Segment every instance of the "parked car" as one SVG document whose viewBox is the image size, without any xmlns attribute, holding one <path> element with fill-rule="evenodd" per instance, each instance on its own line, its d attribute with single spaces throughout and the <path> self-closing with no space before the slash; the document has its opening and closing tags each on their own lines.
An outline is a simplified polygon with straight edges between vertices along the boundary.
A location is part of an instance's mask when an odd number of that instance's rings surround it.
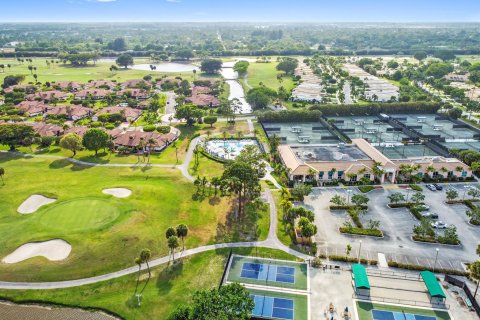
<svg viewBox="0 0 480 320">
<path fill-rule="evenodd" d="M 437 219 L 439 218 L 438 214 L 429 212 L 425 212 L 420 214 L 423 216 L 421 217 L 433 219 Z"/>
<path fill-rule="evenodd" d="M 431 225 L 433 228 L 440 229 L 445 229 L 449 226 L 447 224 L 441 221 L 435 221 L 437 222 L 432 222 Z"/>
<path fill-rule="evenodd" d="M 427 184 L 426 186 L 429 190 L 434 191 L 436 191 L 437 190 L 435 186 L 431 184 Z"/>
<path fill-rule="evenodd" d="M 434 186 L 436 190 L 440 191 L 443 190 L 443 186 L 435 183 L 432 185 Z"/>
<path fill-rule="evenodd" d="M 427 211 L 431 208 L 429 206 L 424 204 L 419 204 L 421 205 L 416 206 L 417 210 L 422 211 Z"/>
</svg>

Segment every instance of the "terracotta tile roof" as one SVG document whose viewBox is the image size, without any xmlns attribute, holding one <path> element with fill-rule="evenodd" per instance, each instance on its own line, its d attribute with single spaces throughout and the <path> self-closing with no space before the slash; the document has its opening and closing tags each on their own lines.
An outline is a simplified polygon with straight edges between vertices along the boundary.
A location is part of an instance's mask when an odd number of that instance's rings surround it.
<svg viewBox="0 0 480 320">
<path fill-rule="evenodd" d="M 95 88 L 96 89 L 92 89 L 82 90 L 75 93 L 75 97 L 78 98 L 85 98 L 91 95 L 94 97 L 104 97 L 111 93 L 113 91 L 103 89 L 99 89 Z"/>
<path fill-rule="evenodd" d="M 86 84 L 87 89 L 88 88 L 92 88 L 105 87 L 105 86 L 111 89 L 115 88 L 117 85 L 117 83 L 112 81 L 106 80 L 95 80 L 97 81 L 92 81 Z"/>
<path fill-rule="evenodd" d="M 154 132 L 130 131 L 117 131 L 113 134 L 111 130 L 111 134 L 116 145 L 128 147 L 137 147 L 143 139 L 147 145 L 151 138 L 155 143 L 151 146 L 161 148 L 165 147 L 167 144 L 172 142 L 178 137 L 172 133 L 165 134 L 161 134 Z"/>
<path fill-rule="evenodd" d="M 39 135 L 44 136 L 60 136 L 64 133 L 64 129 L 61 127 L 57 125 L 53 124 L 49 124 L 41 122 L 32 122 L 34 123 L 27 122 L 29 123 L 24 123 L 24 124 L 32 126 L 35 132 L 36 131 Z"/>
<path fill-rule="evenodd" d="M 69 116 L 69 118 L 75 118 L 73 117 L 80 118 L 85 117 L 93 113 L 93 109 L 80 106 L 76 105 L 70 105 L 68 106 L 64 105 L 61 105 L 57 106 L 52 106 L 47 110 L 46 114 L 49 115 L 61 115 L 63 114 Z"/>
<path fill-rule="evenodd" d="M 147 84 L 147 82 L 142 79 L 132 79 L 134 80 L 129 80 L 122 83 L 122 87 L 127 88 L 134 88 L 143 83 L 143 84 Z"/>
<path fill-rule="evenodd" d="M 16 109 L 17 108 L 28 114 L 36 114 L 43 113 L 46 109 L 50 108 L 50 106 L 40 101 L 23 101 L 16 105 Z"/>
<path fill-rule="evenodd" d="M 74 133 L 78 134 L 78 135 L 83 137 L 83 136 L 89 128 L 84 126 L 77 126 L 79 127 L 74 127 L 68 128 L 65 132 L 65 134 L 70 133 Z"/>
<path fill-rule="evenodd" d="M 122 114 L 123 111 L 126 119 L 130 118 L 135 119 L 139 117 L 142 113 L 144 111 L 136 109 L 134 109 L 129 107 L 111 106 L 113 107 L 109 107 L 103 108 L 97 111 L 95 115 L 97 116 L 103 114 L 117 114 L 115 113 Z"/>
<path fill-rule="evenodd" d="M 186 101 L 190 102 L 198 106 L 219 106 L 220 104 L 218 98 L 214 97 L 213 95 L 205 94 L 196 94 L 198 95 L 193 95 L 190 97 L 186 97 Z"/>
<path fill-rule="evenodd" d="M 50 90 L 52 91 L 48 91 L 38 92 L 33 95 L 33 98 L 38 97 L 39 97 L 44 100 L 50 100 L 54 98 L 59 99 L 64 99 L 68 98 L 69 94 L 61 91 L 55 90 Z"/>
</svg>

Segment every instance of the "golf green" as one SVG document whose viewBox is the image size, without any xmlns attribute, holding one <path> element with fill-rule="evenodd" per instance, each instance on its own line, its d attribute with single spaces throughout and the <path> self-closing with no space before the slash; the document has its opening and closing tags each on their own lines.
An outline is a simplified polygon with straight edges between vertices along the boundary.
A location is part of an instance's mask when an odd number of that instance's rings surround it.
<svg viewBox="0 0 480 320">
<path fill-rule="evenodd" d="M 108 200 L 93 198 L 82 198 L 58 203 L 49 207 L 41 214 L 40 223 L 46 227 L 52 229 L 56 229 L 74 231 L 82 231 L 86 230 L 99 229 L 114 221 L 118 218 L 120 211 L 117 206 Z"/>
</svg>

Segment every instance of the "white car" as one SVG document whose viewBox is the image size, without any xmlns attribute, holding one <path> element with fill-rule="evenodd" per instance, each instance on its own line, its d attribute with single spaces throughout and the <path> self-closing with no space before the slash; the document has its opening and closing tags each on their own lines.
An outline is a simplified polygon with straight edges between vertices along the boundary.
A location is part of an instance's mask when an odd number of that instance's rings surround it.
<svg viewBox="0 0 480 320">
<path fill-rule="evenodd" d="M 447 224 L 441 221 L 435 221 L 437 222 L 432 222 L 431 225 L 433 228 L 440 229 L 445 229 L 449 226 Z"/>
</svg>

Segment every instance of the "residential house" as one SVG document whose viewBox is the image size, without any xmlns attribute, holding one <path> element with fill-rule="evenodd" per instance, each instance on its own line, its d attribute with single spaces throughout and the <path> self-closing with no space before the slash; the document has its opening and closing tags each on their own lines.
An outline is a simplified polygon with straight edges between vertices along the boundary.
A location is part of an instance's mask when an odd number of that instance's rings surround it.
<svg viewBox="0 0 480 320">
<path fill-rule="evenodd" d="M 57 90 L 53 90 L 49 91 L 46 91 L 38 92 L 27 97 L 30 100 L 34 100 L 38 98 L 46 102 L 50 102 L 53 100 L 65 101 L 69 98 L 70 94 Z"/>
<path fill-rule="evenodd" d="M 132 79 L 134 80 L 129 80 L 122 83 L 121 86 L 123 89 L 130 88 L 137 88 L 145 86 L 151 86 L 145 80 L 141 79 Z"/>
<path fill-rule="evenodd" d="M 42 114 L 48 110 L 51 106 L 48 105 L 41 101 L 37 101 L 33 100 L 35 101 L 23 101 L 19 103 L 19 104 L 15 106 L 18 109 L 22 111 L 26 114 L 30 116 L 37 116 Z"/>
<path fill-rule="evenodd" d="M 117 83 L 112 81 L 106 80 L 94 80 L 96 81 L 91 81 L 84 86 L 87 88 L 100 88 L 105 89 L 112 90 L 117 87 Z"/>
<path fill-rule="evenodd" d="M 82 85 L 77 82 L 69 81 L 58 81 L 60 82 L 53 83 L 52 86 L 57 89 L 60 90 L 71 92 L 76 92 L 82 89 Z"/>
<path fill-rule="evenodd" d="M 108 95 L 113 92 L 112 91 L 103 89 L 86 89 L 75 93 L 75 99 L 82 100 L 90 99 L 90 98 L 94 100 L 100 100 L 105 99 L 107 95 Z"/>
<path fill-rule="evenodd" d="M 144 100 L 150 98 L 150 94 L 145 90 L 141 89 L 127 89 L 119 91 L 116 93 L 117 97 L 121 97 L 125 95 L 126 95 L 133 99 L 140 100 Z"/>
<path fill-rule="evenodd" d="M 48 109 L 45 113 L 46 117 L 51 116 L 57 116 L 64 115 L 67 119 L 75 121 L 91 116 L 93 113 L 93 109 L 80 106 L 76 105 L 61 105 L 59 106 L 54 106 Z"/>
<path fill-rule="evenodd" d="M 126 121 L 131 122 L 136 120 L 140 117 L 143 112 L 142 110 L 132 108 L 128 107 L 112 106 L 113 107 L 108 107 L 100 109 L 92 118 L 93 121 L 98 121 L 98 116 L 102 114 L 121 114 L 124 118 Z"/>
<path fill-rule="evenodd" d="M 136 152 L 143 147 L 143 151 L 158 152 L 164 149 L 179 137 L 175 133 L 161 134 L 154 132 L 130 131 L 124 131 L 120 129 L 115 129 L 110 131 L 110 135 L 111 135 L 116 148 L 123 147 L 130 148 L 132 152 Z"/>
</svg>

